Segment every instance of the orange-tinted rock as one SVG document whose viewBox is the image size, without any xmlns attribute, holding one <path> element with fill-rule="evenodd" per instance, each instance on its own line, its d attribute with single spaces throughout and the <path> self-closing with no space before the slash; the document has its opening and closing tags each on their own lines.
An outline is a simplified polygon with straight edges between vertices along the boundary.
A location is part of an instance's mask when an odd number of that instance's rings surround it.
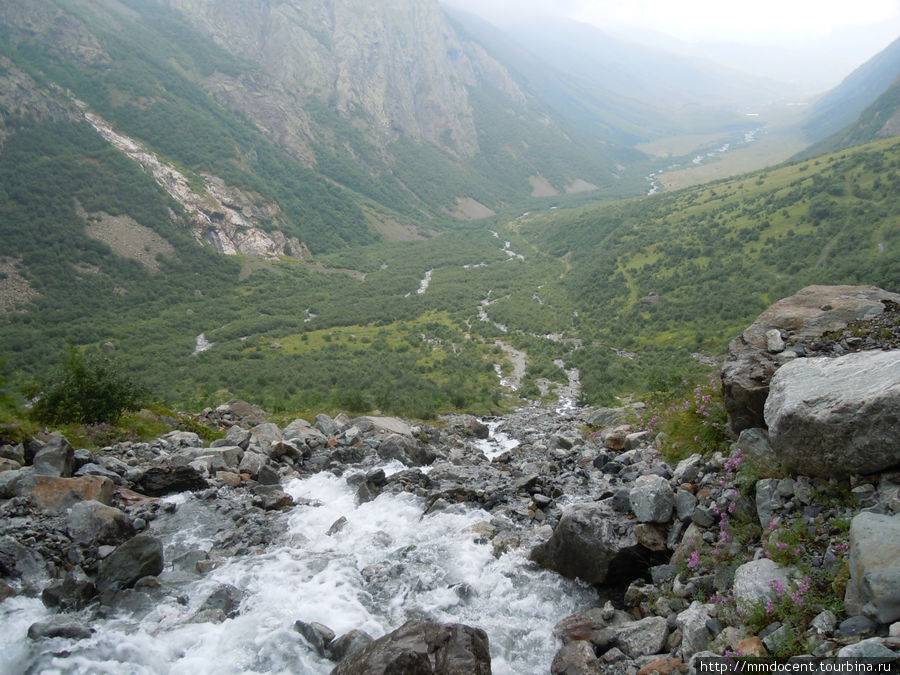
<svg viewBox="0 0 900 675">
<path fill-rule="evenodd" d="M 147 496 L 129 489 L 119 486 L 115 492 L 119 502 L 124 508 L 130 508 L 148 503 L 159 501 L 159 498 Z"/>
<path fill-rule="evenodd" d="M 656 660 L 646 665 L 637 672 L 637 675 L 653 675 L 653 673 L 658 673 L 658 675 L 669 675 L 672 673 L 682 672 L 682 668 L 683 662 L 681 658 L 673 657 Z"/>
<path fill-rule="evenodd" d="M 100 476 L 86 476 L 74 478 L 63 478 L 37 475 L 33 477 L 34 484 L 32 488 L 24 493 L 32 498 L 37 507 L 47 510 L 56 510 L 63 506 L 68 506 L 77 501 L 93 500 L 110 506 L 116 485 L 109 478 Z"/>
<path fill-rule="evenodd" d="M 768 656 L 768 652 L 762 641 L 759 637 L 754 636 L 746 638 L 738 643 L 738 653 L 743 656 L 752 657 L 764 657 Z"/>
</svg>

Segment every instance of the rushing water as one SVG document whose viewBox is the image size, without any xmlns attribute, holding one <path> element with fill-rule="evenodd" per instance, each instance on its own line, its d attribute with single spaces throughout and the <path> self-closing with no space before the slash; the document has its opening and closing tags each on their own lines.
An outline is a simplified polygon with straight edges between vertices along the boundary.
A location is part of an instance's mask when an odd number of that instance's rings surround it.
<svg viewBox="0 0 900 675">
<path fill-rule="evenodd" d="M 317 656 L 292 627 L 296 620 L 321 622 L 339 634 L 359 628 L 377 638 L 411 619 L 459 622 L 484 628 L 490 638 L 493 673 L 546 673 L 559 644 L 552 636 L 552 627 L 562 617 L 590 605 L 596 596 L 589 588 L 532 565 L 516 550 L 495 558 L 491 544 L 470 528 L 495 516 L 463 503 L 423 516 L 423 500 L 408 494 L 384 495 L 360 505 L 345 479 L 326 472 L 286 483 L 285 488 L 300 504 L 279 517 L 287 520 L 285 539 L 259 555 L 237 557 L 203 577 L 188 579 L 169 564 L 159 579 L 180 588 L 181 601 L 169 596 L 144 614 L 124 611 L 114 617 L 89 622 L 96 632 L 90 638 L 78 641 L 59 638 L 34 642 L 25 637 L 29 625 L 50 615 L 36 598 L 16 598 L 0 603 L 0 672 L 120 673 L 328 673 L 334 664 Z M 213 513 L 215 501 L 183 497 L 165 533 L 167 559 L 182 550 L 208 547 L 218 523 Z M 189 622 L 205 599 L 220 584 L 232 584 L 247 593 L 238 616 L 219 624 Z M 516 443 L 499 432 L 481 448 L 491 458 Z M 347 523 L 333 535 L 325 534 L 341 516 Z"/>
</svg>

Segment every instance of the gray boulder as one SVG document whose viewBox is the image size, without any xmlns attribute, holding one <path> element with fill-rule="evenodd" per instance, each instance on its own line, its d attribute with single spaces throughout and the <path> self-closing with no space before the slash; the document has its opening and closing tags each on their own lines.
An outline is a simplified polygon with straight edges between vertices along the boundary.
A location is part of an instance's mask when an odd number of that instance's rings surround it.
<svg viewBox="0 0 900 675">
<path fill-rule="evenodd" d="M 707 607 L 698 601 L 693 601 L 688 608 L 677 615 L 676 622 L 682 633 L 682 639 L 680 651 L 682 657 L 687 661 L 694 654 L 707 648 L 712 637 L 706 624 L 711 620 Z"/>
<path fill-rule="evenodd" d="M 97 591 L 118 590 L 131 587 L 142 577 L 159 575 L 163 569 L 163 546 L 161 541 L 148 534 L 139 534 L 121 545 L 111 554 L 101 561 L 96 579 Z"/>
<path fill-rule="evenodd" d="M 105 505 L 97 501 L 89 500 L 74 504 L 67 513 L 67 531 L 72 540 L 77 543 L 98 545 L 105 544 L 117 545 L 134 535 L 134 529 L 128 516 L 119 509 Z"/>
<path fill-rule="evenodd" d="M 71 477 L 75 468 L 74 461 L 74 450 L 66 438 L 59 434 L 53 434 L 50 439 L 36 454 L 33 461 L 33 472 L 37 475 L 42 475 L 56 477 Z"/>
<path fill-rule="evenodd" d="M 90 628 L 86 626 L 71 616 L 61 615 L 57 615 L 50 618 L 46 621 L 34 623 L 28 629 L 28 637 L 32 640 L 37 640 L 43 638 L 62 638 L 79 640 L 89 638 L 93 632 Z"/>
<path fill-rule="evenodd" d="M 248 447 L 256 449 L 264 454 L 268 454 L 271 447 L 274 443 L 282 440 L 282 433 L 280 428 L 273 423 L 264 423 L 256 426 L 251 429 L 251 439 Z"/>
<path fill-rule="evenodd" d="M 900 620 L 900 514 L 889 516 L 863 511 L 852 519 L 850 531 L 850 578 L 844 603 L 850 614 L 856 614 L 858 610 L 877 623 L 886 624 Z"/>
<path fill-rule="evenodd" d="M 332 675 L 385 675 L 401 673 L 416 674 L 432 673 L 446 675 L 488 675 L 492 672 L 488 638 L 483 630 L 460 624 L 443 624 L 428 622 L 410 621 L 391 633 L 386 635 L 348 656 L 331 671 Z"/>
<path fill-rule="evenodd" d="M 835 358 L 798 359 L 782 367 L 772 380 L 770 394 L 765 406 L 765 416 L 772 445 L 781 461 L 790 469 L 809 475 L 825 477 L 877 472 L 900 464 L 900 351 L 866 351 Z"/>
<path fill-rule="evenodd" d="M 369 634 L 361 630 L 353 629 L 330 642 L 327 647 L 327 652 L 332 661 L 339 662 L 370 644 L 375 641 Z"/>
<path fill-rule="evenodd" d="M 575 640 L 564 645 L 557 653 L 551 665 L 551 675 L 598 675 L 603 672 L 600 662 L 597 657 L 590 641 L 586 640 Z"/>
<path fill-rule="evenodd" d="M 675 503 L 674 495 L 666 479 L 658 475 L 651 474 L 638 477 L 629 493 L 629 500 L 631 508 L 640 522 L 666 523 L 670 520 Z"/>
<path fill-rule="evenodd" d="M 785 569 L 771 559 L 763 558 L 743 564 L 736 569 L 734 577 L 733 593 L 738 605 L 738 609 L 743 613 L 752 611 L 753 606 L 775 599 L 779 586 L 785 592 L 789 587 L 790 580 Z"/>
<path fill-rule="evenodd" d="M 883 298 L 900 302 L 900 296 L 872 286 L 808 286 L 794 295 L 779 301 L 762 313 L 755 322 L 730 343 L 728 357 L 723 367 L 722 378 L 724 401 L 731 430 L 736 433 L 748 428 L 765 427 L 764 408 L 771 379 L 780 364 L 769 351 L 765 333 L 773 329 L 790 333 L 795 340 L 810 340 L 819 337 L 826 332 L 840 330 L 853 321 L 872 318 L 884 312 Z"/>
<path fill-rule="evenodd" d="M 669 633 L 666 619 L 658 616 L 652 616 L 612 629 L 616 646 L 631 658 L 635 658 L 659 653 L 663 651 Z"/>
<path fill-rule="evenodd" d="M 146 470 L 139 478 L 137 482 L 137 488 L 141 493 L 154 497 L 159 497 L 178 492 L 197 490 L 207 488 L 208 484 L 201 473 L 192 465 L 165 467 L 152 467 Z"/>
<path fill-rule="evenodd" d="M 396 459 L 409 466 L 419 466 L 432 463 L 437 456 L 432 449 L 413 438 L 393 432 L 378 444 L 377 453 L 383 460 Z"/>
<path fill-rule="evenodd" d="M 618 517 L 609 506 L 594 501 L 574 505 L 566 510 L 553 532 L 551 538 L 533 549 L 530 558 L 541 566 L 556 571 L 569 578 L 579 578 L 590 584 L 599 584 L 606 580 L 611 567 L 621 567 L 623 562 L 632 558 L 638 558 L 648 551 L 638 543 L 633 531 L 629 530 L 623 534 L 617 532 L 616 524 Z"/>
</svg>

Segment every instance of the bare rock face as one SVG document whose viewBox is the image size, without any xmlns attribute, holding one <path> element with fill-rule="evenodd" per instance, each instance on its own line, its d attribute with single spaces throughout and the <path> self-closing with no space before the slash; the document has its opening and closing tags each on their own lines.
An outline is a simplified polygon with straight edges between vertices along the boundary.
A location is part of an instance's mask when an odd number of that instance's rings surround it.
<svg viewBox="0 0 900 675">
<path fill-rule="evenodd" d="M 415 621 L 410 621 L 391 633 L 384 636 L 348 656 L 332 671 L 332 675 L 386 675 L 390 673 L 416 673 L 442 675 L 488 675 L 492 672 L 488 638 L 483 630 L 460 624 L 444 624 Z"/>
<path fill-rule="evenodd" d="M 855 321 L 870 319 L 884 312 L 883 300 L 900 301 L 900 295 L 888 292 L 873 286 L 808 286 L 794 295 L 777 302 L 759 316 L 755 322 L 730 343 L 728 357 L 722 371 L 722 384 L 730 430 L 735 433 L 751 428 L 765 427 L 764 408 L 772 376 L 786 359 L 769 350 L 777 341 L 771 331 L 789 335 L 788 343 L 796 344 L 814 340 L 828 332 L 840 330 Z"/>
<path fill-rule="evenodd" d="M 764 410 L 771 443 L 780 462 L 788 468 L 805 474 L 825 477 L 874 473 L 900 465 L 900 350 L 859 352 L 836 358 L 799 359 L 784 366 L 773 377 Z"/>
</svg>

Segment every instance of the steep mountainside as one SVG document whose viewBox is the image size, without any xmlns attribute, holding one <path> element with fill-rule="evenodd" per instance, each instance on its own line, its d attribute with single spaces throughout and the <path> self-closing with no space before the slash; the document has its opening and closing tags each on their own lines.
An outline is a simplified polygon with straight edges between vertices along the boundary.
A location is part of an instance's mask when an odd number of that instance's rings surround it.
<svg viewBox="0 0 900 675">
<path fill-rule="evenodd" d="M 814 105 L 804 126 L 805 131 L 810 141 L 819 141 L 833 134 L 851 123 L 886 91 L 900 74 L 900 37 L 894 42 L 852 73 L 837 87 L 825 95 Z"/>
<path fill-rule="evenodd" d="M 462 28 L 496 54 L 561 115 L 598 133 L 612 134 L 625 143 L 642 142 L 663 136 L 714 132 L 724 127 L 746 124 L 747 120 L 738 111 L 744 106 L 769 100 L 783 92 L 777 84 L 724 68 L 699 58 L 690 59 L 663 50 L 640 46 L 611 36 L 592 26 L 560 18 L 523 21 L 512 15 L 499 29 L 470 14 L 451 7 L 449 13 Z"/>
<path fill-rule="evenodd" d="M 804 158 L 865 143 L 876 139 L 900 135 L 900 74 L 891 86 L 851 124 L 808 148 L 801 154 Z"/>
<path fill-rule="evenodd" d="M 13 0 L 0 6 L 0 52 L 50 97 L 69 103 L 77 99 L 114 132 L 135 142 L 191 183 L 201 197 L 219 183 L 246 196 L 264 214 L 248 223 L 259 230 L 278 231 L 275 242 L 298 240 L 299 246 L 283 245 L 284 252 L 321 252 L 373 241 L 382 236 L 414 237 L 451 221 L 481 216 L 511 202 L 526 206 L 535 198 L 588 189 L 610 195 L 639 193 L 643 169 L 627 171 L 644 156 L 600 137 L 568 130 L 479 45 L 459 37 L 434 0 L 399 0 L 371 5 L 360 0 L 246 3 L 193 0 L 54 1 L 39 4 Z"/>
</svg>

